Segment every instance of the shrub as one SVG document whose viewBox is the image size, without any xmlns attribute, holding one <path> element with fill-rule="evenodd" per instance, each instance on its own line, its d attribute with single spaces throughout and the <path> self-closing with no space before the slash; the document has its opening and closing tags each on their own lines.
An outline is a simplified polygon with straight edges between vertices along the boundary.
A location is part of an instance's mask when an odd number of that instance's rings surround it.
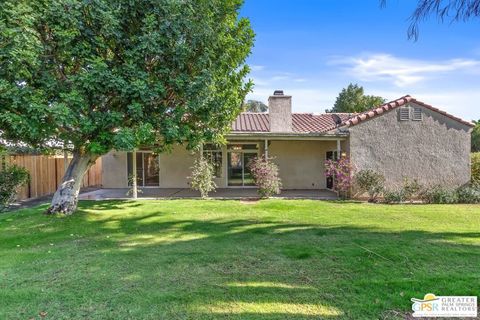
<svg viewBox="0 0 480 320">
<path fill-rule="evenodd" d="M 213 182 L 215 171 L 214 165 L 204 158 L 202 157 L 199 159 L 195 160 L 194 167 L 192 167 L 192 176 L 190 177 L 191 181 L 191 188 L 200 192 L 202 199 L 208 198 L 208 193 L 216 189 L 216 185 L 214 181 Z"/>
<path fill-rule="evenodd" d="M 480 152 L 476 152 L 471 154 L 471 176 L 472 184 L 477 185 L 475 186 L 480 186 Z"/>
<path fill-rule="evenodd" d="M 424 189 L 420 195 L 423 202 L 431 204 L 449 204 L 458 202 L 456 191 L 440 186 L 433 186 L 435 187 Z"/>
<path fill-rule="evenodd" d="M 418 196 L 421 190 L 421 186 L 416 179 L 412 180 L 410 180 L 407 178 L 405 178 L 403 183 L 402 194 L 403 192 L 404 201 L 411 201 L 417 196 Z"/>
<path fill-rule="evenodd" d="M 401 190 L 385 190 L 384 193 L 384 201 L 387 203 L 400 203 L 405 201 L 405 195 L 403 189 L 399 189 Z"/>
<path fill-rule="evenodd" d="M 466 186 L 456 189 L 456 198 L 458 203 L 474 204 L 479 203 L 480 203 L 480 189 L 477 187 L 469 186 Z"/>
<path fill-rule="evenodd" d="M 384 188 L 384 183 L 385 179 L 383 175 L 372 170 L 368 169 L 366 170 L 360 170 L 355 176 L 355 184 L 359 187 L 360 191 L 368 193 L 369 197 L 369 202 L 376 202 L 379 195 L 383 192 Z"/>
<path fill-rule="evenodd" d="M 347 192 L 350 190 L 352 183 L 351 173 L 352 169 L 351 163 L 349 157 L 344 156 L 337 160 L 329 160 L 331 159 L 325 161 L 325 177 L 334 177 L 334 190 L 338 192 L 342 197 L 346 197 Z"/>
<path fill-rule="evenodd" d="M 6 165 L 0 172 L 0 211 L 4 211 L 14 202 L 18 188 L 24 185 L 28 182 L 30 177 L 28 172 L 25 168 L 14 165 Z"/>
<path fill-rule="evenodd" d="M 259 195 L 263 198 L 267 198 L 275 194 L 279 194 L 281 186 L 281 181 L 278 174 L 279 170 L 277 165 L 268 159 L 264 157 L 255 157 L 247 164 L 253 176 L 255 183 L 258 188 Z"/>
</svg>

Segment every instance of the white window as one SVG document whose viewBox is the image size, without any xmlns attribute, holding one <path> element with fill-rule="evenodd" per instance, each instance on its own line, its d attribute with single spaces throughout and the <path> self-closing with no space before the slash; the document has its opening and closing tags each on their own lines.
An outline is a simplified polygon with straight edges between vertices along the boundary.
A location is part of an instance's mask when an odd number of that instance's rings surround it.
<svg viewBox="0 0 480 320">
<path fill-rule="evenodd" d="M 203 147 L 203 157 L 209 161 L 214 166 L 215 172 L 215 177 L 218 178 L 222 176 L 222 151 L 220 146 L 212 144 L 205 144 Z"/>
<path fill-rule="evenodd" d="M 412 120 L 419 121 L 423 120 L 422 119 L 422 109 L 419 107 L 414 107 L 413 110 L 413 115 Z"/>
<path fill-rule="evenodd" d="M 410 108 L 408 107 L 401 107 L 399 110 L 399 120 L 402 121 L 406 121 L 410 120 Z"/>
</svg>

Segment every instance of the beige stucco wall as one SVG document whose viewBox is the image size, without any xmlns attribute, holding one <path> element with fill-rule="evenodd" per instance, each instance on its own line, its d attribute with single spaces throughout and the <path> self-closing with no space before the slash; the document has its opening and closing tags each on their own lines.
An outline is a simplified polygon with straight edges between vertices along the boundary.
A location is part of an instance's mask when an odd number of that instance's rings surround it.
<svg viewBox="0 0 480 320">
<path fill-rule="evenodd" d="M 102 157 L 102 186 L 105 188 L 122 188 L 127 186 L 127 153 L 119 151 L 112 151 Z"/>
<path fill-rule="evenodd" d="M 182 146 L 176 146 L 171 150 L 173 151 L 160 154 L 160 187 L 167 188 L 190 188 L 188 177 L 191 175 L 191 168 L 194 163 L 195 157 L 192 153 Z"/>
<path fill-rule="evenodd" d="M 181 146 L 174 146 L 171 152 L 167 152 L 160 154 L 160 187 L 171 188 L 189 188 L 188 177 L 190 175 L 194 160 L 194 155 Z M 127 152 L 117 151 L 112 151 L 102 157 L 102 184 L 104 188 L 127 188 Z"/>
<path fill-rule="evenodd" d="M 282 179 L 283 188 L 288 189 L 324 189 L 326 186 L 326 180 L 324 174 L 324 163 L 327 151 L 332 151 L 336 150 L 336 141 L 271 141 L 269 148 L 269 156 L 274 157 L 274 162 L 278 165 L 280 178 Z"/>
<path fill-rule="evenodd" d="M 386 179 L 387 187 L 400 186 L 403 182 L 404 177 L 417 180 L 424 185 L 432 185 L 441 184 L 445 186 L 460 186 L 470 181 L 470 128 L 452 119 L 421 106 L 423 114 L 423 121 L 398 121 L 398 108 L 349 128 L 350 134 L 349 146 L 351 159 L 357 171 L 363 169 L 372 169 L 383 174 Z M 421 107 L 416 105 L 411 104 L 411 106 Z"/>
<path fill-rule="evenodd" d="M 324 163 L 327 151 L 336 151 L 336 141 L 270 141 L 268 151 L 270 157 L 274 157 L 274 161 L 279 167 L 280 176 L 285 189 L 324 189 L 326 184 L 324 173 Z M 175 146 L 172 151 L 160 154 L 160 188 L 190 188 L 188 177 L 191 175 L 191 170 L 196 156 L 182 146 Z M 127 188 L 127 152 L 112 151 L 103 157 L 102 179 L 104 188 Z M 222 175 L 215 179 L 218 188 L 227 188 L 227 146 L 222 146 Z M 259 145 L 259 155 L 264 154 L 264 141 L 256 141 Z M 342 141 L 342 150 L 345 150 L 346 143 Z"/>
</svg>

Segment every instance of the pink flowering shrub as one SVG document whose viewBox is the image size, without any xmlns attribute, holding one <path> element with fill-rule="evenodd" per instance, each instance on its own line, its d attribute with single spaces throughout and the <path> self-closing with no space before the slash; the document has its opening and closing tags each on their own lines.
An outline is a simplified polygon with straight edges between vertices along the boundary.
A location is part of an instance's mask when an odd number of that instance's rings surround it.
<svg viewBox="0 0 480 320">
<path fill-rule="evenodd" d="M 351 163 L 349 157 L 344 156 L 337 160 L 325 160 L 325 177 L 333 177 L 334 181 L 334 190 L 338 192 L 342 197 L 346 197 L 346 195 L 350 189 L 352 185 L 352 178 L 351 174 L 352 168 Z"/>
<path fill-rule="evenodd" d="M 255 183 L 258 188 L 258 192 L 262 198 L 268 198 L 275 194 L 279 194 L 281 186 L 281 181 L 278 174 L 278 166 L 274 163 L 264 157 L 256 157 L 249 162 L 248 166 L 253 176 Z"/>
</svg>

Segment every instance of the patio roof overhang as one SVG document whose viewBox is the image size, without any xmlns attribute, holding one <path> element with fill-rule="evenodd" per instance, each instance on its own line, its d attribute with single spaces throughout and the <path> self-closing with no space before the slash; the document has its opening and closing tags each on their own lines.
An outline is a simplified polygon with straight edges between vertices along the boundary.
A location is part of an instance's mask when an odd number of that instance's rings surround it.
<svg viewBox="0 0 480 320">
<path fill-rule="evenodd" d="M 337 133 L 333 134 L 315 133 L 294 133 L 260 132 L 231 132 L 225 136 L 227 140 L 244 140 L 248 139 L 255 140 L 266 140 L 264 139 L 273 140 L 301 140 L 334 141 L 343 141 L 347 139 L 349 133 Z"/>
</svg>

